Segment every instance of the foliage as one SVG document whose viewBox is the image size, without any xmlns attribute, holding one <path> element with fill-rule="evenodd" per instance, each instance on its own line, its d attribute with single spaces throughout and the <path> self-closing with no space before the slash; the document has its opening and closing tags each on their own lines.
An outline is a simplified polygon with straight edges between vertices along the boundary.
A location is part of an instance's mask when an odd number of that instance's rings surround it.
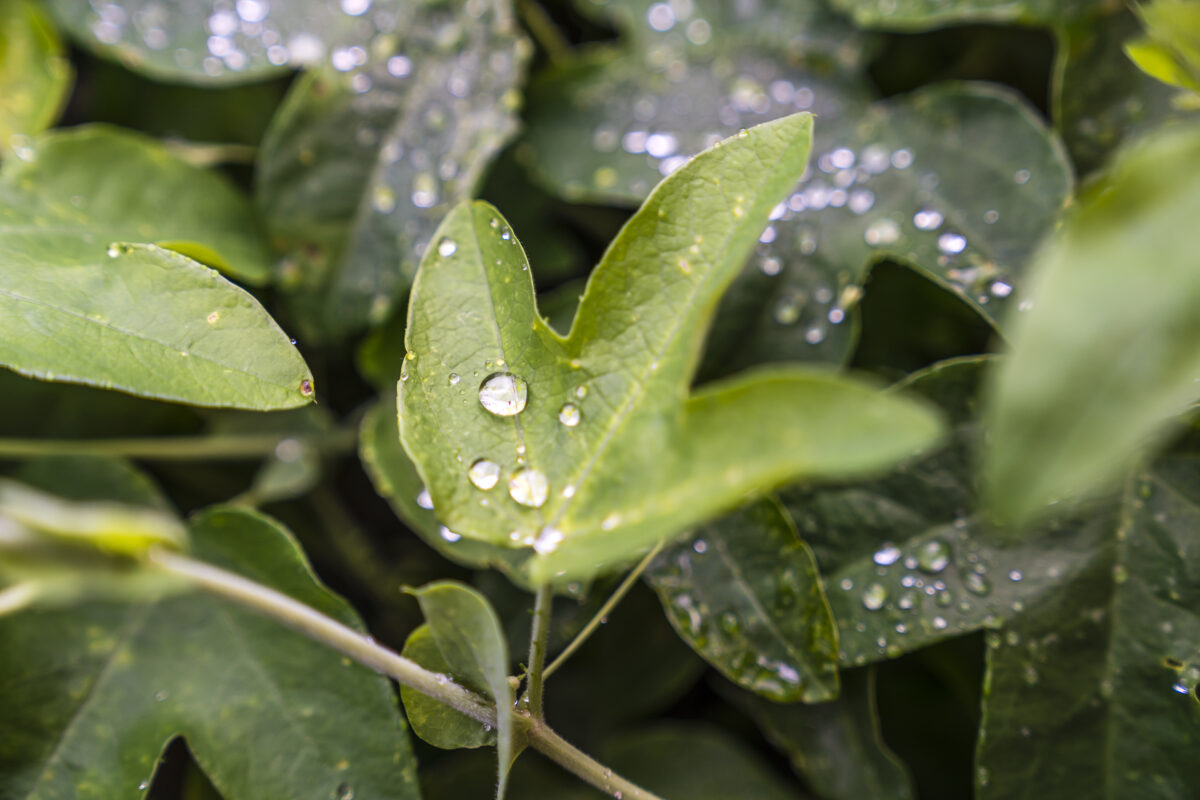
<svg viewBox="0 0 1200 800">
<path fill-rule="evenodd" d="M 1187 800 L 1200 783 L 1200 580 L 1198 447 L 1200 138 L 1196 0 L 1157 0 L 1132 10 L 1093 0 L 744 0 L 115 0 L 0 0 L 0 505 L 0 798 L 545 798 L 1076 798 Z M 1057 49 L 1037 71 L 1010 43 Z"/>
</svg>

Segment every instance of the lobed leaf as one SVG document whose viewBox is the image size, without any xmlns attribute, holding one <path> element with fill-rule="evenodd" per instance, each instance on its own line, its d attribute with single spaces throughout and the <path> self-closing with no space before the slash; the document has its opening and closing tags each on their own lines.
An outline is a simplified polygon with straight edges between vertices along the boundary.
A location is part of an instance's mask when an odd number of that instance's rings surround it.
<svg viewBox="0 0 1200 800">
<path fill-rule="evenodd" d="M 803 477 L 866 472 L 913 453 L 936 436 L 937 422 L 924 408 L 843 377 L 781 368 L 706 387 L 684 402 L 713 307 L 743 261 L 769 211 L 807 159 L 811 128 L 809 115 L 797 115 L 758 127 L 696 158 L 662 184 L 618 236 L 593 274 L 568 338 L 561 338 L 538 316 L 523 252 L 496 211 L 483 203 L 459 206 L 443 223 L 416 282 L 409 309 L 406 370 L 400 378 L 400 435 L 445 523 L 455 533 L 502 546 L 531 548 L 525 570 L 536 582 L 588 576 L 734 504 L 750 490 Z M 772 418 L 772 430 L 746 423 Z"/>
<path fill-rule="evenodd" d="M 1190 222 L 1200 210 L 1200 129 L 1188 126 L 1154 136 L 1122 155 L 1101 183 L 1092 186 L 1062 230 L 1038 256 L 1032 309 L 1015 324 L 1012 354 L 1001 367 L 988 395 L 994 444 L 984 455 L 991 508 L 1007 519 L 1028 519 L 1050 502 L 1118 481 L 1132 460 L 1166 436 L 1165 423 L 1195 402 L 1200 371 L 1200 324 L 1193 312 L 1200 295 L 1196 257 L 1197 242 Z"/>
</svg>

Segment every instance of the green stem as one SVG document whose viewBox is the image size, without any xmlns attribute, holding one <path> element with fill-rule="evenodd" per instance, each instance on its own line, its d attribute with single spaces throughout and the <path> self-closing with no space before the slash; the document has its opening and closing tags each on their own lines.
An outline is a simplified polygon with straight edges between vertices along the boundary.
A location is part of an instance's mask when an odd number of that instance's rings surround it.
<svg viewBox="0 0 1200 800">
<path fill-rule="evenodd" d="M 535 0 L 518 0 L 517 11 L 534 38 L 546 52 L 551 64 L 562 64 L 570 58 L 571 46 L 543 7 Z"/>
<path fill-rule="evenodd" d="M 569 659 L 605 621 L 607 617 L 625 596 L 662 548 L 661 541 L 639 562 L 581 631 L 544 671 L 542 678 L 547 679 Z"/>
<path fill-rule="evenodd" d="M 148 552 L 147 561 L 162 572 L 183 579 L 209 592 L 266 615 L 378 672 L 419 691 L 492 728 L 496 727 L 496 709 L 485 699 L 441 674 L 430 672 L 416 663 L 378 644 L 371 638 L 281 593 L 236 574 L 172 551 L 155 547 Z M 547 726 L 544 720 L 510 710 L 532 747 L 595 787 L 620 800 L 662 800 L 616 774 L 567 742 Z"/>
<path fill-rule="evenodd" d="M 658 796 L 640 787 L 601 765 L 565 740 L 540 720 L 533 720 L 528 734 L 531 746 L 582 779 L 608 795 L 619 800 L 662 800 Z"/>
<path fill-rule="evenodd" d="M 487 701 L 441 674 L 430 672 L 415 662 L 379 645 L 363 634 L 279 592 L 233 573 L 162 548 L 153 548 L 148 555 L 148 560 L 162 571 L 184 579 L 205 590 L 267 615 L 369 667 L 425 694 L 486 725 L 496 726 L 496 711 Z"/>
<path fill-rule="evenodd" d="M 538 588 L 535 598 L 530 645 L 528 669 L 528 683 L 526 694 L 529 712 L 536 719 L 543 718 L 543 677 L 551 617 L 553 597 L 553 591 L 549 584 Z"/>
<path fill-rule="evenodd" d="M 137 459 L 165 461 L 254 459 L 271 455 L 280 443 L 288 439 L 302 439 L 322 450 L 337 452 L 350 451 L 355 445 L 356 434 L 353 430 L 347 429 L 314 436 L 309 434 L 297 435 L 273 434 L 195 436 L 106 439 L 0 439 L 0 459 L 23 458 L 43 455 L 80 454 L 120 456 Z"/>
</svg>

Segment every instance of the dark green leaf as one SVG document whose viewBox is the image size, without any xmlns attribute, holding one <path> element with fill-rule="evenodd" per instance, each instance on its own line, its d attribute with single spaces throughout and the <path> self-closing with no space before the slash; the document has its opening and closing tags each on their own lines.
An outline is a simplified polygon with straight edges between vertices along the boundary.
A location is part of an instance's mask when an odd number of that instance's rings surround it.
<svg viewBox="0 0 1200 800">
<path fill-rule="evenodd" d="M 1097 797 L 1179 800 L 1192 797 L 1200 780 L 1200 762 L 1194 756 L 1200 739 L 1200 589 L 1195 577 L 1200 568 L 1195 533 L 1200 523 L 1200 459 L 1194 436 L 1184 451 L 1161 458 L 1148 472 L 1130 479 L 1122 495 L 1120 519 L 1110 519 L 1103 544 L 1079 555 L 1082 569 L 1059 592 L 1040 601 L 1001 633 L 990 634 L 983 725 L 979 741 L 976 797 L 982 800 L 1027 797 Z"/>
<path fill-rule="evenodd" d="M 306 797 L 417 798 L 415 765 L 388 682 L 276 622 L 201 595 L 185 595 L 150 604 L 93 603 L 66 611 L 30 612 L 0 620 L 0 684 L 5 713 L 0 719 L 0 796 L 18 798 L 104 798 L 135 796 L 152 779 L 160 752 L 171 738 L 183 734 L 200 765 L 225 798 Z M 266 583 L 346 623 L 359 625 L 350 607 L 316 583 L 288 534 L 265 518 L 241 511 L 215 510 L 195 518 L 191 531 L 197 556 Z"/>
<path fill-rule="evenodd" d="M 450 674 L 472 686 L 486 691 L 495 702 L 497 710 L 497 722 L 495 738 L 499 768 L 497 800 L 503 800 L 510 765 L 520 747 L 514 740 L 513 719 L 510 710 L 513 704 L 512 688 L 508 681 L 508 656 L 506 639 L 500 622 L 487 600 L 470 587 L 450 581 L 440 581 L 411 591 L 418 600 L 426 619 L 429 631 Z"/>
<path fill-rule="evenodd" d="M 814 705 L 774 703 L 744 692 L 737 692 L 732 699 L 752 716 L 773 744 L 790 758 L 794 768 L 824 800 L 911 800 L 914 796 L 908 771 L 882 740 L 875 705 L 875 684 L 873 668 L 843 672 L 841 695 L 834 701 Z"/>
<path fill-rule="evenodd" d="M 1134 458 L 1167 433 L 1163 424 L 1188 408 L 1200 393 L 1195 385 L 1200 372 L 1200 318 L 1194 312 L 1200 300 L 1200 272 L 1195 267 L 1200 240 L 1192 223 L 1200 213 L 1200 128 L 1184 127 L 1155 136 L 1123 154 L 1102 182 L 1090 187 L 1064 228 L 1038 256 L 1032 308 L 1015 322 L 1012 354 L 1001 367 L 988 397 L 994 440 L 985 457 L 992 509 L 1009 520 L 1027 518 L 1052 501 L 1114 483 Z"/>
<path fill-rule="evenodd" d="M 56 31 L 39 6 L 28 0 L 0 0 L 0 153 L 27 152 L 30 142 L 29 138 L 52 125 L 65 102 L 71 86 L 73 73 L 70 63 L 63 57 L 63 46 Z"/>
<path fill-rule="evenodd" d="M 407 719 L 414 733 L 428 743 L 443 749 L 473 748 L 496 744 L 496 734 L 473 719 L 454 710 L 445 704 L 409 687 L 401 686 L 401 694 Z M 458 678 L 442 655 L 428 625 L 420 625 L 407 639 L 402 654 L 431 671 Z"/>
<path fill-rule="evenodd" d="M 694 159 L 664 182 L 618 236 L 590 280 L 569 338 L 561 338 L 538 316 L 524 254 L 495 209 L 481 203 L 459 206 L 444 222 L 418 277 L 409 309 L 408 362 L 400 383 L 401 437 L 445 523 L 458 534 L 503 546 L 532 548 L 526 570 L 536 582 L 588 576 L 730 506 L 752 489 L 804 476 L 852 474 L 875 470 L 928 444 L 937 435 L 937 422 L 924 407 L 829 373 L 781 368 L 706 386 L 684 402 L 702 337 L 720 293 L 736 275 L 770 210 L 806 160 L 812 120 L 805 114 L 757 127 Z M 772 428 L 747 426 L 748 420 L 774 420 Z M 696 188 L 715 184 L 722 192 L 698 194 Z"/>
<path fill-rule="evenodd" d="M 761 500 L 698 530 L 696 540 L 681 542 L 660 554 L 647 572 L 647 578 L 658 593 L 666 614 L 684 641 L 735 683 L 778 702 L 816 702 L 833 699 L 838 693 L 836 626 L 821 586 L 812 552 L 798 537 L 790 519 L 774 500 Z"/>
<path fill-rule="evenodd" d="M 367 67 L 352 74 L 326 70 L 307 74 L 295 85 L 267 133 L 258 162 L 258 198 L 277 243 L 290 252 L 283 277 L 297 294 L 298 308 L 309 329 L 339 338 L 384 319 L 399 295 L 408 288 L 436 226 L 455 202 L 473 195 L 485 167 L 516 130 L 517 87 L 523 76 L 527 50 L 506 0 L 489 0 L 469 5 L 434 2 L 414 3 L 395 51 L 375 55 Z"/>
</svg>

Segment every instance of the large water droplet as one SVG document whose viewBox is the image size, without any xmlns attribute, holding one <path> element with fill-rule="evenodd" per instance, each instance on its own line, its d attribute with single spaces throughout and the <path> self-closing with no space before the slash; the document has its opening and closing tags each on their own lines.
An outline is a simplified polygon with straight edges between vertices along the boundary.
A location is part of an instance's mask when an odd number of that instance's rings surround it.
<svg viewBox="0 0 1200 800">
<path fill-rule="evenodd" d="M 918 548 L 917 559 L 917 564 L 923 571 L 934 574 L 939 573 L 948 566 L 950 558 L 950 549 L 944 540 L 934 538 L 924 543 Z"/>
<path fill-rule="evenodd" d="M 500 372 L 489 375 L 482 383 L 479 389 L 479 399 L 482 406 L 489 412 L 498 416 L 514 416 L 522 412 L 526 406 L 528 390 L 524 380 L 508 372 Z"/>
<path fill-rule="evenodd" d="M 500 468 L 498 464 L 485 458 L 480 458 L 473 462 L 468 469 L 468 476 L 471 482 L 478 488 L 482 490 L 490 490 L 499 482 Z"/>
<path fill-rule="evenodd" d="M 561 531 L 555 528 L 547 526 L 541 530 L 533 545 L 534 550 L 540 555 L 546 555 L 556 550 L 559 545 L 563 540 L 563 535 Z"/>
<path fill-rule="evenodd" d="M 566 403 L 561 408 L 558 415 L 560 423 L 568 427 L 574 427 L 578 425 L 581 419 L 581 413 L 578 407 L 571 403 Z"/>
<path fill-rule="evenodd" d="M 530 468 L 524 468 L 513 474 L 509 481 L 509 492 L 514 501 L 522 505 L 534 508 L 539 508 L 545 503 L 548 495 L 548 482 L 546 476 L 540 471 Z"/>
<path fill-rule="evenodd" d="M 862 597 L 862 602 L 865 608 L 869 610 L 878 610 L 882 608 L 887 599 L 888 595 L 887 589 L 882 585 L 878 583 L 871 583 L 864 591 Z"/>
</svg>

